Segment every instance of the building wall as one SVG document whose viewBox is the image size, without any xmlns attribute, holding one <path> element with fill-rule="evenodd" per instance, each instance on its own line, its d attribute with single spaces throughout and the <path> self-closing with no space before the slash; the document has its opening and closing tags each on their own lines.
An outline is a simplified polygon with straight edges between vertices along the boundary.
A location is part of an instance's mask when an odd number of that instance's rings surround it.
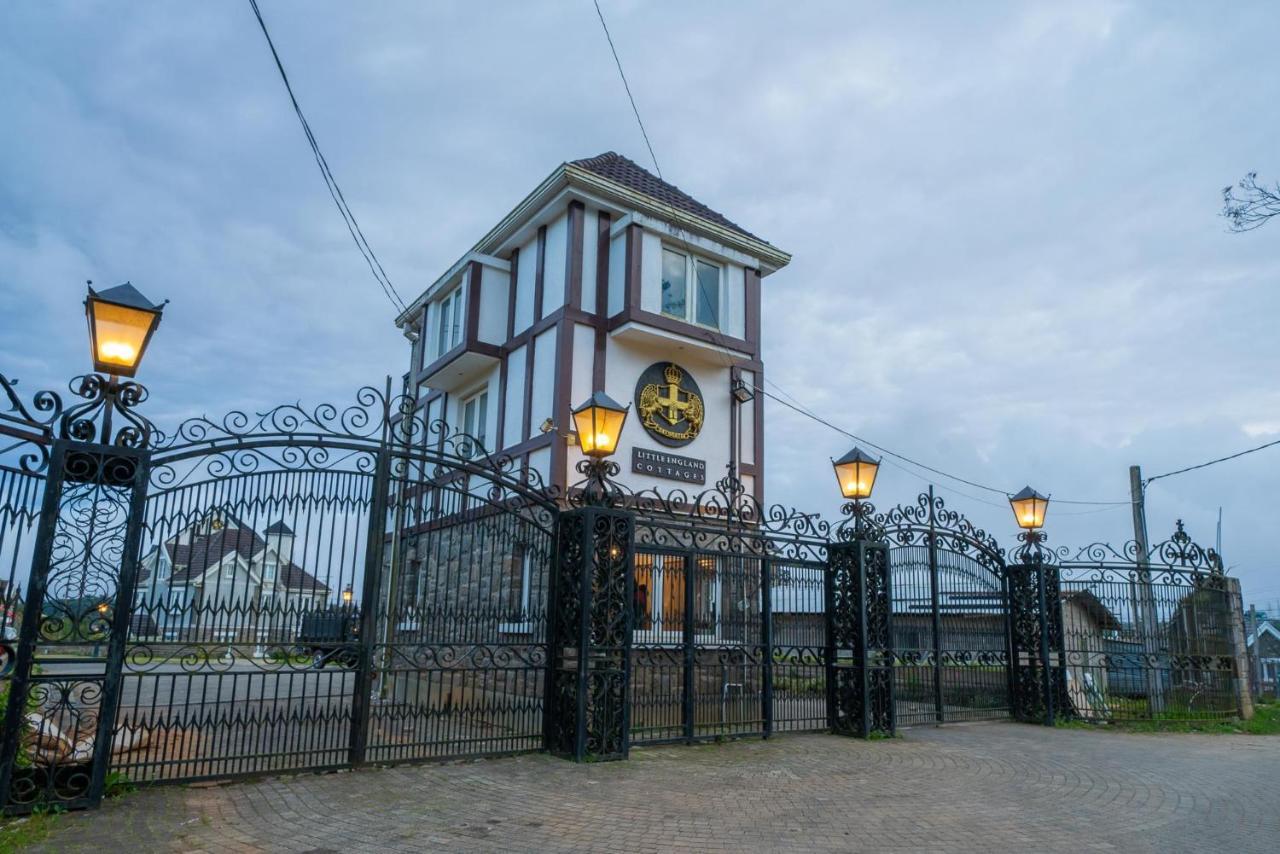
<svg viewBox="0 0 1280 854">
<path fill-rule="evenodd" d="M 624 471 L 620 480 L 632 489 L 703 488 L 680 481 L 630 473 L 633 446 L 705 460 L 707 488 L 733 468 L 753 494 L 762 499 L 760 440 L 763 419 L 756 400 L 740 404 L 730 394 L 735 379 L 751 388 L 760 382 L 759 341 L 759 275 L 748 258 L 711 241 L 667 228 L 661 223 L 567 194 L 530 217 L 496 257 L 469 254 L 433 287 L 413 329 L 419 333 L 409 380 L 426 419 L 445 418 L 454 428 L 462 429 L 462 401 L 484 387 L 489 392 L 485 439 L 489 451 L 514 454 L 524 469 L 538 472 L 546 483 L 565 489 L 580 479 L 573 468 L 582 457 L 574 443 L 571 408 L 599 388 L 623 403 L 632 403 L 639 374 L 653 362 L 674 361 L 698 381 L 707 414 L 701 434 L 684 448 L 667 448 L 646 434 L 634 412 L 629 418 L 616 459 Z M 661 263 L 663 243 L 722 264 L 720 333 L 661 317 Z M 438 359 L 439 296 L 461 286 L 468 312 L 477 312 L 464 353 Z"/>
</svg>

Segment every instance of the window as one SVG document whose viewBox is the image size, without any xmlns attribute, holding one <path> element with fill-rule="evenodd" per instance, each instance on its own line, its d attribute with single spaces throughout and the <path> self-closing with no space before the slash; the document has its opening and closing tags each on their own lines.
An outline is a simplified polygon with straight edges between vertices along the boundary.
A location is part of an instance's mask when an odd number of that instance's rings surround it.
<svg viewBox="0 0 1280 854">
<path fill-rule="evenodd" d="M 718 329 L 720 325 L 721 309 L 720 283 L 721 267 L 710 262 L 668 249 L 663 249 L 661 310 L 664 315 Z"/>
<path fill-rule="evenodd" d="M 461 455 L 475 457 L 482 453 L 487 446 L 486 426 L 488 402 L 488 394 L 486 389 L 465 400 L 462 406 L 462 428 L 465 435 L 476 440 L 475 446 L 464 440 L 463 447 L 459 448 Z"/>
<path fill-rule="evenodd" d="M 504 606 L 504 622 L 500 625 L 499 630 L 506 633 L 527 633 L 532 630 L 530 610 L 530 593 L 531 585 L 532 555 L 526 545 L 516 545 L 507 561 L 507 585 Z"/>
<path fill-rule="evenodd" d="M 662 313 L 681 319 L 687 319 L 687 257 L 681 254 L 664 249 L 662 269 Z"/>
<path fill-rule="evenodd" d="M 236 574 L 236 570 L 234 562 L 223 565 L 222 572 L 222 578 L 228 580 L 234 579 Z"/>
<path fill-rule="evenodd" d="M 461 342 L 462 318 L 462 287 L 457 287 L 451 293 L 439 301 L 437 311 L 437 337 L 436 358 L 442 357 Z"/>
<path fill-rule="evenodd" d="M 634 607 L 635 642 L 654 644 L 682 643 L 684 635 L 687 575 L 685 557 L 639 553 L 635 556 Z M 693 629 L 696 636 L 715 636 L 718 627 L 717 608 L 719 589 L 719 579 L 713 558 L 699 558 L 693 585 Z"/>
<path fill-rule="evenodd" d="M 277 561 L 273 560 L 270 560 L 265 563 L 263 579 L 264 581 L 269 583 L 275 581 L 277 570 Z"/>
</svg>

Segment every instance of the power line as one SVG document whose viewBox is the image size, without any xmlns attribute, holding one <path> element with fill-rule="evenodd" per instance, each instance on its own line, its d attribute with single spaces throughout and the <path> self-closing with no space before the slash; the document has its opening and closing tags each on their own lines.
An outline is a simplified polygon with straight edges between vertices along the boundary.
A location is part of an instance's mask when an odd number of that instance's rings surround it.
<svg viewBox="0 0 1280 854">
<path fill-rule="evenodd" d="M 256 0 L 249 0 L 251 6 L 266 40 L 295 112 L 300 122 L 330 195 L 339 211 L 352 238 L 368 265 L 371 272 L 384 293 L 399 313 L 408 308 L 387 275 L 376 255 L 370 246 L 334 177 L 295 95 L 280 57 L 268 30 Z"/>
<path fill-rule="evenodd" d="M 1156 480 L 1204 468 L 1228 461 L 1272 447 L 1280 444 L 1280 438 L 1255 447 L 1203 463 L 1168 472 L 1145 479 L 1143 485 L 1148 485 Z"/>
<path fill-rule="evenodd" d="M 798 413 L 887 455 L 936 475 L 985 491 L 1007 497 L 1010 491 L 982 484 L 951 474 L 911 459 L 841 428 L 817 415 L 774 381 L 764 378 L 764 382 L 773 386 L 791 402 L 782 399 L 756 384 L 756 390 Z M 592 0 L 632 110 L 659 179 L 665 181 L 655 152 L 639 111 L 615 45 L 599 4 L 599 0 Z M 732 368 L 733 362 L 729 351 L 716 341 L 712 331 L 704 330 L 702 334 L 720 357 L 724 367 Z M 1055 499 L 1056 503 L 1104 506 L 1129 506 L 1131 501 L 1104 502 Z M 679 233 L 679 239 L 688 247 L 689 241 L 683 237 L 683 230 L 677 223 L 674 208 L 667 202 L 673 224 Z M 695 284 L 697 295 L 711 308 L 706 296 Z M 1001 506 L 972 496 L 964 496 L 992 506 Z"/>
<path fill-rule="evenodd" d="M 596 11 L 617 67 L 629 101 L 659 178 L 664 180 L 660 167 L 642 120 L 621 63 L 618 54 L 599 4 L 598 0 L 593 0 Z"/>
</svg>

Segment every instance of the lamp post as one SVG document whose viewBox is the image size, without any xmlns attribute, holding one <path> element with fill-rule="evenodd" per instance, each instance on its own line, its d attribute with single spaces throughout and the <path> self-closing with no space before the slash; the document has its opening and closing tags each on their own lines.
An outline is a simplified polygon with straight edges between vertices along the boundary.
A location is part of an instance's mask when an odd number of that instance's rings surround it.
<svg viewBox="0 0 1280 854">
<path fill-rule="evenodd" d="M 1060 665 L 1061 649 L 1055 650 L 1053 636 L 1061 644 L 1061 613 L 1059 609 L 1059 578 L 1042 547 L 1046 537 L 1042 530 L 1049 501 L 1048 497 L 1028 486 L 1008 498 L 1017 523 L 1022 530 L 1018 538 L 1023 544 L 1018 551 L 1019 564 L 1009 564 L 1010 607 L 1032 619 L 1011 618 L 1013 651 L 1028 653 L 1027 664 L 1023 665 L 1021 655 L 1016 655 L 1011 665 L 1016 667 L 1013 678 L 1038 681 L 1041 723 L 1052 727 L 1056 721 L 1058 686 L 1065 676 Z M 1025 720 L 1034 717 L 1035 709 L 1028 704 L 1017 713 Z M 1015 695 L 1029 699 L 1031 692 L 1017 691 Z"/>
<path fill-rule="evenodd" d="M 584 402 L 571 411 L 578 443 L 586 458 L 578 464 L 578 471 L 586 476 L 584 491 L 588 503 L 599 504 L 607 503 L 610 491 L 609 478 L 619 473 L 620 469 L 617 463 L 607 459 L 615 453 L 629 409 L 618 403 L 602 391 L 596 391 Z"/>
<path fill-rule="evenodd" d="M 97 374 L 84 377 L 77 393 L 90 401 L 68 412 L 64 420 L 66 432 L 81 440 L 91 440 L 95 431 L 100 444 L 112 444 L 112 415 L 117 409 L 124 413 L 133 426 L 122 431 L 131 430 L 129 442 L 136 445 L 145 445 L 150 432 L 149 424 L 128 412 L 130 408 L 145 399 L 145 389 L 133 381 L 152 337 L 161 320 L 165 302 L 155 305 L 129 282 L 101 291 L 95 291 L 90 281 L 84 303 L 94 370 Z M 92 431 L 92 416 L 100 408 L 103 419 L 99 430 Z"/>
<path fill-rule="evenodd" d="M 866 525 L 865 518 L 874 512 L 874 507 L 867 500 L 871 496 L 881 460 L 869 456 L 857 446 L 838 459 L 832 459 L 832 463 L 842 496 L 847 502 L 842 510 L 854 519 L 854 537 L 859 538 L 865 533 Z"/>
<path fill-rule="evenodd" d="M 1024 558 L 1039 554 L 1045 537 L 1042 530 L 1050 497 L 1041 494 L 1029 486 L 1025 486 L 1019 493 L 1009 497 L 1009 501 L 1019 527 L 1024 531 L 1018 536 L 1024 543 Z"/>
<path fill-rule="evenodd" d="M 853 519 L 852 530 L 845 522 L 838 529 L 838 541 L 828 544 L 826 570 L 823 574 L 825 646 L 824 662 L 828 727 L 836 734 L 866 738 L 876 733 L 891 735 L 895 729 L 893 673 L 892 587 L 888 548 L 880 528 L 869 521 L 875 509 L 869 502 L 881 461 L 855 447 L 840 458 L 831 460 L 844 505 L 841 513 Z"/>
</svg>

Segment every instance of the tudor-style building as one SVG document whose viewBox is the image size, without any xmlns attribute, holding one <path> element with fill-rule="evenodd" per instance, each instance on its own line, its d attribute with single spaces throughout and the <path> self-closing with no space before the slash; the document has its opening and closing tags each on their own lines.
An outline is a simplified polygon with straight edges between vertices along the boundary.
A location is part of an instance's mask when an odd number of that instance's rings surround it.
<svg viewBox="0 0 1280 854">
<path fill-rule="evenodd" d="M 561 165 L 410 305 L 396 321 L 414 344 L 407 382 L 423 418 L 440 419 L 480 440 L 490 452 L 510 454 L 552 486 L 563 488 L 578 480 L 573 467 L 582 458 L 572 433 L 571 408 L 598 390 L 633 406 L 615 457 L 624 470 L 618 480 L 632 489 L 699 488 L 733 472 L 748 490 L 763 501 L 763 435 L 761 337 L 760 280 L 788 264 L 790 256 L 622 156 L 611 152 Z"/>
</svg>

